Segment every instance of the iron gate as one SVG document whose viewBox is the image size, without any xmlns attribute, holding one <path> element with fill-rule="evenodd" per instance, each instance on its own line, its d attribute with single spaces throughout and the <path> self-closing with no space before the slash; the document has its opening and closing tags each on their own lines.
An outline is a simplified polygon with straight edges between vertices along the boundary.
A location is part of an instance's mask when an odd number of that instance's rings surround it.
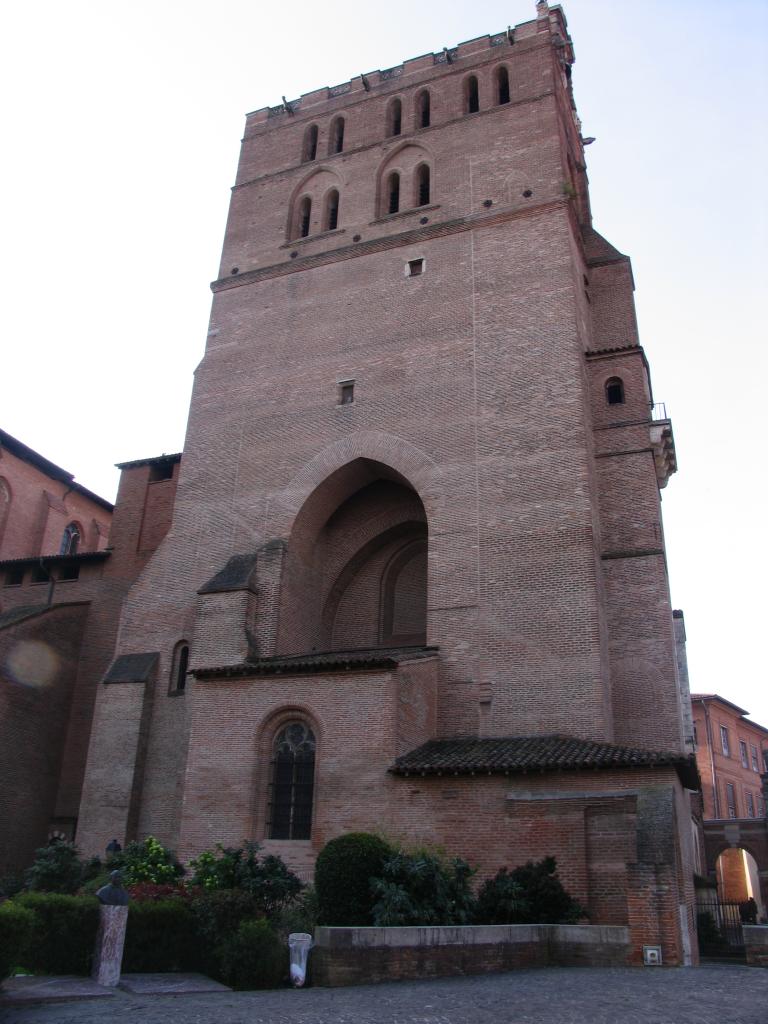
<svg viewBox="0 0 768 1024">
<path fill-rule="evenodd" d="M 742 959 L 745 955 L 740 906 L 739 902 L 721 901 L 714 896 L 708 899 L 699 899 L 697 903 L 697 925 L 700 953 L 702 957 Z"/>
</svg>

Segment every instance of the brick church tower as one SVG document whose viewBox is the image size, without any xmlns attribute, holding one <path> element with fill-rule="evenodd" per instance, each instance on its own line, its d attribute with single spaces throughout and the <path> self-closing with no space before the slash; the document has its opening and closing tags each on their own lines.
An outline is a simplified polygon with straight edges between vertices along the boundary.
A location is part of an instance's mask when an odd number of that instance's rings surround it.
<svg viewBox="0 0 768 1024">
<path fill-rule="evenodd" d="M 654 417 L 648 365 L 638 342 L 630 262 L 592 228 L 582 139 L 569 84 L 573 53 L 562 9 L 540 2 L 531 22 L 248 114 L 203 362 L 197 372 L 171 530 L 127 597 L 114 662 L 99 689 L 78 834 L 83 849 L 100 851 L 108 839 L 155 835 L 187 857 L 216 844 L 256 839 L 307 874 L 322 844 L 346 830 L 382 829 L 395 839 L 435 843 L 480 865 L 482 874 L 554 853 L 564 881 L 597 923 L 628 925 L 635 958 L 644 943 L 661 944 L 667 964 L 691 957 L 692 883 L 687 786 L 696 784 L 685 746 L 658 492 L 676 466 L 670 423 Z"/>
</svg>

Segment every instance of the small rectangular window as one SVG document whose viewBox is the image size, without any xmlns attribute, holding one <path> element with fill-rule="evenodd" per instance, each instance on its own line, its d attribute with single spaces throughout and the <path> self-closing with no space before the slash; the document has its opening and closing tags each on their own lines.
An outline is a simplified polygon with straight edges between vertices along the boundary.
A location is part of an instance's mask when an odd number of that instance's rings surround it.
<svg viewBox="0 0 768 1024">
<path fill-rule="evenodd" d="M 749 765 L 747 745 L 745 742 L 740 740 L 739 742 L 740 754 L 741 763 L 743 768 L 748 769 Z"/>
<path fill-rule="evenodd" d="M 754 798 L 752 792 L 746 790 L 747 817 L 754 818 L 755 816 L 755 807 Z"/>
<path fill-rule="evenodd" d="M 425 261 L 423 258 L 418 258 L 413 260 L 408 261 L 406 265 L 406 276 L 411 277 L 419 276 L 424 273 Z"/>
<path fill-rule="evenodd" d="M 22 584 L 24 580 L 24 567 L 15 567 L 5 571 L 4 582 L 4 586 L 18 586 Z"/>
<path fill-rule="evenodd" d="M 49 583 L 51 578 L 50 574 L 46 568 L 41 565 L 37 565 L 32 572 L 31 582 L 36 584 L 43 583 Z"/>
<path fill-rule="evenodd" d="M 349 405 L 354 404 L 354 380 L 339 381 L 338 388 L 338 405 Z"/>
<path fill-rule="evenodd" d="M 762 752 L 763 757 L 764 769 L 765 772 L 768 772 L 768 749 L 764 749 Z"/>
<path fill-rule="evenodd" d="M 697 747 L 698 746 L 698 742 L 697 727 L 695 721 L 693 724 L 693 729 L 694 743 Z"/>
<path fill-rule="evenodd" d="M 60 568 L 58 574 L 58 579 L 61 581 L 73 581 L 79 579 L 80 565 L 76 563 L 65 563 Z"/>
<path fill-rule="evenodd" d="M 735 789 L 734 785 L 731 783 L 726 783 L 726 799 L 728 811 L 728 818 L 737 818 L 737 811 Z"/>
<path fill-rule="evenodd" d="M 758 772 L 760 771 L 759 767 L 757 747 L 751 743 L 750 747 L 751 759 L 751 766 L 753 771 Z"/>
<path fill-rule="evenodd" d="M 730 751 L 728 730 L 725 726 L 720 726 L 721 747 L 723 755 L 726 757 L 730 757 Z"/>
</svg>

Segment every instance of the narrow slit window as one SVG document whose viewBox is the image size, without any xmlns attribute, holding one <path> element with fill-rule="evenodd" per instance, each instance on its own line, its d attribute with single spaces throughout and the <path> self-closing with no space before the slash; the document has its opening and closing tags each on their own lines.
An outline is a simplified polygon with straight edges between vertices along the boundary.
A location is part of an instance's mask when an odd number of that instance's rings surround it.
<svg viewBox="0 0 768 1024">
<path fill-rule="evenodd" d="M 429 90 L 424 90 L 418 94 L 416 101 L 416 109 L 417 115 L 416 120 L 418 128 L 425 128 L 430 126 L 431 120 L 431 102 Z"/>
<path fill-rule="evenodd" d="M 317 155 L 318 137 L 318 126 L 314 124 L 308 127 L 305 132 L 302 158 L 304 162 L 314 161 Z"/>
<path fill-rule="evenodd" d="M 299 208 L 298 227 L 298 236 L 303 239 L 310 234 L 311 214 L 311 199 L 305 196 L 301 201 Z"/>
<path fill-rule="evenodd" d="M 400 177 L 398 173 L 394 172 L 389 176 L 387 183 L 387 214 L 393 214 L 399 212 L 400 206 Z"/>
<path fill-rule="evenodd" d="M 355 381 L 344 381 L 339 384 L 339 391 L 338 396 L 340 405 L 350 405 L 354 403 L 354 385 Z"/>
<path fill-rule="evenodd" d="M 471 114 L 479 111 L 479 88 L 476 76 L 470 76 L 466 82 L 466 112 Z"/>
<path fill-rule="evenodd" d="M 502 66 L 498 68 L 496 77 L 497 87 L 497 101 L 499 105 L 508 104 L 510 100 L 509 76 L 507 66 Z"/>
<path fill-rule="evenodd" d="M 617 377 L 612 377 L 607 380 L 605 386 L 606 400 L 608 405 L 613 405 L 624 404 L 625 398 L 623 381 Z"/>
<path fill-rule="evenodd" d="M 173 655 L 169 683 L 169 693 L 175 693 L 179 694 L 185 692 L 189 663 L 189 645 L 186 641 L 182 641 L 175 646 Z"/>
<path fill-rule="evenodd" d="M 333 189 L 329 193 L 326 199 L 326 206 L 324 222 L 324 230 L 336 230 L 338 225 L 339 203 L 339 190 Z"/>
<path fill-rule="evenodd" d="M 343 152 L 344 144 L 345 122 L 343 117 L 336 117 L 332 123 L 331 129 L 330 146 L 330 153 L 331 155 Z"/>
<path fill-rule="evenodd" d="M 425 164 L 421 164 L 417 169 L 416 174 L 416 206 L 423 206 L 430 204 L 430 170 L 429 166 Z"/>
<path fill-rule="evenodd" d="M 388 108 L 387 129 L 387 134 L 389 137 L 400 136 L 402 128 L 402 104 L 401 99 L 397 98 L 392 100 Z"/>
<path fill-rule="evenodd" d="M 272 776 L 269 810 L 268 834 L 270 839 L 309 840 L 311 836 L 316 741 L 312 731 L 304 722 L 296 721 L 286 725 L 276 736 L 273 747 Z"/>
</svg>

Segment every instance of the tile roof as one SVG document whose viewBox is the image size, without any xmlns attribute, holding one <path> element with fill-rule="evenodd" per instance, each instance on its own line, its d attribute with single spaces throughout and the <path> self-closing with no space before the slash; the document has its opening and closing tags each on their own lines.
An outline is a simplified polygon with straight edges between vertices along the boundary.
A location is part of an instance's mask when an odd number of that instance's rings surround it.
<svg viewBox="0 0 768 1024">
<path fill-rule="evenodd" d="M 22 606 L 9 609 L 0 615 L 0 629 L 1 629 L 30 617 L 40 614 L 48 610 L 48 606 L 43 604 L 38 605 Z"/>
<path fill-rule="evenodd" d="M 434 657 L 438 652 L 438 647 L 402 647 L 322 652 L 314 654 L 257 658 L 236 665 L 196 669 L 192 673 L 198 678 L 237 677 L 248 677 L 279 674 L 292 675 L 331 672 L 394 668 L 402 661 Z"/>
<path fill-rule="evenodd" d="M 122 655 L 118 656 L 113 662 L 105 676 L 103 681 L 110 684 L 123 683 L 140 683 L 148 681 L 159 659 L 159 652 L 143 652 Z"/>
<path fill-rule="evenodd" d="M 115 464 L 116 468 L 121 470 L 139 467 L 141 466 L 162 464 L 171 462 L 175 463 L 180 461 L 183 453 L 167 454 Z"/>
<path fill-rule="evenodd" d="M 558 735 L 531 737 L 477 738 L 433 740 L 398 758 L 389 770 L 396 775 L 432 775 L 503 774 L 581 769 L 622 768 L 672 766 L 685 773 L 684 783 L 695 781 L 696 771 L 691 758 L 678 753 L 652 751 L 584 740 Z"/>
<path fill-rule="evenodd" d="M 63 562 L 70 563 L 80 563 L 92 561 L 101 561 L 110 557 L 112 548 L 103 550 L 63 555 L 58 554 L 34 555 L 4 559 L 0 560 L 0 567 L 14 565 L 56 565 Z"/>
</svg>

